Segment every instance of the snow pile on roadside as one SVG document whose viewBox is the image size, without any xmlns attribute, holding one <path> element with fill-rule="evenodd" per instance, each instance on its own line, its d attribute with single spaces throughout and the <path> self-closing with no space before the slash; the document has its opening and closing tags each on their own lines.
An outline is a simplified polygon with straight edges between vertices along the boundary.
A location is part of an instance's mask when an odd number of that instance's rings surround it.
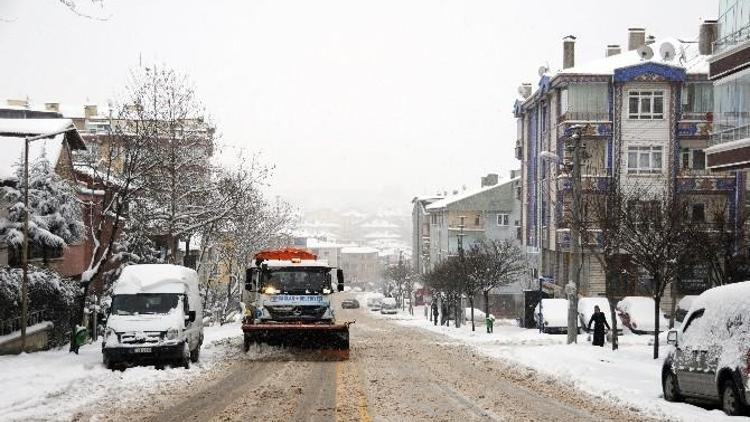
<svg viewBox="0 0 750 422">
<path fill-rule="evenodd" d="M 619 337 L 620 349 L 612 352 L 610 343 L 603 348 L 593 347 L 590 343 L 590 335 L 584 333 L 578 337 L 578 344 L 566 345 L 566 335 L 553 335 L 541 334 L 536 330 L 510 326 L 495 326 L 493 334 L 487 334 L 483 326 L 479 326 L 472 333 L 470 324 L 457 329 L 453 327 L 437 326 L 425 319 L 423 308 L 415 308 L 414 316 L 401 312 L 389 317 L 372 312 L 375 317 L 386 319 L 403 326 L 420 328 L 472 347 L 482 354 L 505 361 L 511 366 L 526 369 L 530 368 L 567 385 L 623 406 L 639 410 L 648 416 L 671 420 L 696 421 L 709 419 L 733 421 L 750 420 L 736 417 L 730 418 L 718 409 L 709 410 L 691 404 L 666 402 L 662 397 L 661 384 L 661 368 L 663 359 L 653 360 L 653 348 L 647 344 L 653 336 L 628 334 Z M 667 355 L 668 347 L 662 347 L 659 354 L 662 358 Z"/>
<path fill-rule="evenodd" d="M 28 354 L 0 356 L 0 390 L 4 391 L 0 396 L 0 414 L 3 420 L 71 420 L 78 410 L 106 400 L 121 401 L 155 391 L 166 383 L 180 383 L 204 373 L 240 347 L 241 329 L 237 323 L 205 328 L 205 338 L 200 361 L 188 370 L 181 368 L 168 368 L 156 371 L 153 366 L 128 368 L 125 372 L 107 370 L 103 367 L 100 343 L 92 343 L 81 348 L 78 356 L 64 349 Z"/>
</svg>

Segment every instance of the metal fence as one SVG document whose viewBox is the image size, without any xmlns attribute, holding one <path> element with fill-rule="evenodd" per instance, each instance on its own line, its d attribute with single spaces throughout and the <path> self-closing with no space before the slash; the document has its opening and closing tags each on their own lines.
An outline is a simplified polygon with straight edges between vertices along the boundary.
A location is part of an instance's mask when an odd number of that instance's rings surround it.
<svg viewBox="0 0 750 422">
<path fill-rule="evenodd" d="M 0 335 L 7 335 L 20 330 L 21 328 L 21 316 L 16 317 L 0 321 Z M 27 327 L 49 320 L 49 313 L 47 309 L 43 309 L 32 311 L 28 314 Z"/>
</svg>

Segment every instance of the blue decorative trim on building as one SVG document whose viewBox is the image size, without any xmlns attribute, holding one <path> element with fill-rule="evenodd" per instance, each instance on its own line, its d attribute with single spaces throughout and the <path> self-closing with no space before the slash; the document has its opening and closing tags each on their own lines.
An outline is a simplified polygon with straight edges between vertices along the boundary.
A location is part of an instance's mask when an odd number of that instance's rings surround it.
<svg viewBox="0 0 750 422">
<path fill-rule="evenodd" d="M 514 104 L 514 117 L 519 118 L 521 118 L 523 114 L 523 107 L 522 109 L 523 102 L 519 100 L 516 100 Z"/>
<path fill-rule="evenodd" d="M 651 62 L 646 62 L 635 65 L 616 69 L 614 73 L 614 82 L 628 82 L 637 80 L 644 81 L 670 81 L 681 82 L 686 79 L 686 73 L 684 68 L 678 67 L 674 67 L 662 64 Z"/>
<path fill-rule="evenodd" d="M 543 95 L 544 94 L 550 90 L 551 84 L 550 77 L 546 75 L 545 75 L 540 78 L 539 85 L 539 93 Z"/>
</svg>

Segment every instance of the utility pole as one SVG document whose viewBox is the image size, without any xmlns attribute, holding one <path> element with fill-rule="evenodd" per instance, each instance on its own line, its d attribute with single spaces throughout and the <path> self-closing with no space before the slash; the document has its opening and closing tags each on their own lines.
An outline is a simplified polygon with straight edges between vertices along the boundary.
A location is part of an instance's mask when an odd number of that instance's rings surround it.
<svg viewBox="0 0 750 422">
<path fill-rule="evenodd" d="M 461 277 L 463 278 L 467 276 L 464 272 L 464 257 L 465 259 L 463 244 L 464 233 L 465 223 L 465 216 L 460 216 L 459 219 L 460 219 L 458 239 L 457 246 L 458 247 L 459 263 L 461 271 Z M 456 312 L 456 328 L 460 327 L 460 320 L 463 313 L 463 301 L 461 296 L 459 296 L 458 301 Z"/>
<path fill-rule="evenodd" d="M 567 338 L 567 344 L 577 342 L 578 324 L 578 291 L 580 286 L 581 258 L 581 241 L 580 236 L 581 214 L 581 151 L 583 147 L 581 141 L 581 127 L 577 125 L 571 127 L 572 133 L 566 144 L 566 149 L 572 153 L 572 195 L 571 212 L 572 216 L 571 227 L 571 236 L 569 268 L 569 280 L 565 288 L 569 303 L 568 315 Z"/>
</svg>

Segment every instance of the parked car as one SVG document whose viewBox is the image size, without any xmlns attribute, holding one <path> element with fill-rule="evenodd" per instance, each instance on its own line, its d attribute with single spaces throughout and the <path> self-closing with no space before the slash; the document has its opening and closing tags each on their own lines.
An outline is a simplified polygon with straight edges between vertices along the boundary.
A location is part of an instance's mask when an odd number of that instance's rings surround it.
<svg viewBox="0 0 750 422">
<path fill-rule="evenodd" d="M 347 299 L 342 301 L 341 305 L 342 309 L 356 309 L 360 307 L 360 306 L 359 302 L 355 299 Z"/>
<path fill-rule="evenodd" d="M 624 326 L 629 328 L 634 334 L 654 334 L 655 330 L 655 303 L 652 297 L 633 296 L 629 296 L 622 299 L 617 305 L 616 310 Z M 668 322 L 661 312 L 659 312 L 659 332 L 668 330 Z"/>
<path fill-rule="evenodd" d="M 397 314 L 397 304 L 395 298 L 387 297 L 388 298 L 383 298 L 380 310 L 380 314 Z"/>
<path fill-rule="evenodd" d="M 602 313 L 603 312 L 610 327 L 612 327 L 611 314 L 611 310 L 608 299 L 604 297 L 584 297 L 579 299 L 578 305 L 579 319 L 579 325 L 583 331 L 589 332 L 593 332 L 593 325 L 590 331 L 587 326 L 594 312 L 594 307 L 598 305 Z M 623 324 L 618 315 L 618 333 L 619 335 L 622 331 Z"/>
<path fill-rule="evenodd" d="M 686 315 L 689 310 L 693 300 L 698 296 L 694 295 L 687 295 L 680 299 L 676 305 L 675 316 L 675 320 L 680 323 L 683 322 Z"/>
<path fill-rule="evenodd" d="M 371 297 L 367 299 L 367 307 L 372 311 L 380 311 L 382 303 L 382 298 L 380 297 Z"/>
<path fill-rule="evenodd" d="M 542 332 L 554 334 L 567 334 L 568 308 L 568 299 L 558 299 L 546 298 L 541 300 L 541 315 L 539 303 L 535 308 L 534 313 L 537 327 L 543 326 Z"/>
<path fill-rule="evenodd" d="M 685 398 L 692 398 L 712 401 L 720 404 L 725 412 L 730 415 L 746 414 L 750 403 L 750 392 L 748 388 L 750 365 L 750 280 L 709 289 L 694 299 L 686 318 L 681 328 L 668 331 L 667 336 L 668 343 L 674 346 L 667 355 L 662 368 L 662 383 L 664 398 L 669 401 L 679 401 Z"/>
<path fill-rule="evenodd" d="M 198 362 L 203 336 L 203 310 L 198 288 L 198 274 L 193 270 L 185 267 L 167 264 L 128 265 L 114 283 L 112 300 L 102 345 L 103 363 L 108 369 L 141 363 L 162 366 L 166 364 L 178 365 L 189 368 L 191 362 Z"/>
</svg>

